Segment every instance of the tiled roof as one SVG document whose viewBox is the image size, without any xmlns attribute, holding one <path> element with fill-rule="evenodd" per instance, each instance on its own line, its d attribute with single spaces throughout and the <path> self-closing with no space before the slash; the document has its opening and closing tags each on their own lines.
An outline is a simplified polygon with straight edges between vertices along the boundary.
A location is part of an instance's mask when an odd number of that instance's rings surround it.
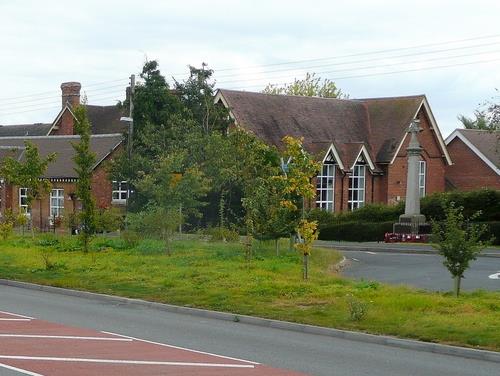
<svg viewBox="0 0 500 376">
<path fill-rule="evenodd" d="M 103 106 L 87 105 L 87 111 L 92 130 L 92 134 L 103 134 L 124 133 L 127 129 L 127 124 L 120 121 L 120 117 L 129 115 L 125 114 L 124 110 L 115 105 L 111 106 Z"/>
<path fill-rule="evenodd" d="M 266 142 L 279 146 L 284 135 L 304 137 L 304 145 L 307 150 L 322 157 L 329 147 L 333 143 L 339 152 L 346 168 L 351 165 L 364 144 L 375 163 L 390 163 L 411 121 L 417 113 L 425 97 L 423 95 L 403 97 L 357 99 L 340 99 L 294 96 L 276 95 L 220 89 L 220 94 L 234 116 L 238 125 L 252 132 Z"/>
<path fill-rule="evenodd" d="M 477 130 L 469 129 L 458 129 L 457 131 L 459 132 L 473 145 L 492 163 L 500 170 L 500 131 Z"/>
<path fill-rule="evenodd" d="M 32 124 L 10 125 L 0 125 L 0 137 L 11 137 L 38 136 L 42 136 L 47 135 L 52 124 L 46 124 L 38 123 L 36 124 Z"/>
<path fill-rule="evenodd" d="M 78 142 L 80 136 L 41 136 L 37 137 L 0 137 L 0 150 L 19 148 L 24 147 L 24 141 L 29 141 L 37 146 L 41 156 L 46 156 L 54 152 L 57 154 L 55 161 L 49 164 L 46 174 L 42 177 L 49 178 L 76 178 L 77 176 L 74 170 L 75 165 L 73 159 L 75 152 L 72 146 L 72 142 Z M 96 165 L 120 145 L 123 139 L 122 134 L 108 134 L 106 135 L 95 135 L 91 137 L 91 149 L 96 155 Z"/>
</svg>

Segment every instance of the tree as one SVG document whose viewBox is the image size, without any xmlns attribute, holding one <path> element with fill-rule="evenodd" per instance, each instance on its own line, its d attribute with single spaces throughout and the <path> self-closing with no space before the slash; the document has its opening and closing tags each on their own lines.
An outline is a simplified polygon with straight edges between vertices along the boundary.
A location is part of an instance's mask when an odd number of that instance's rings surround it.
<svg viewBox="0 0 500 376">
<path fill-rule="evenodd" d="M 25 141 L 24 161 L 19 161 L 16 159 L 9 157 L 5 159 L 0 167 L 0 176 L 3 176 L 7 182 L 18 187 L 27 188 L 27 209 L 30 214 L 34 200 L 38 200 L 40 205 L 40 226 L 42 222 L 42 216 L 41 199 L 50 192 L 51 185 L 48 179 L 43 178 L 49 164 L 54 161 L 56 157 L 56 153 L 52 153 L 44 157 L 40 156 L 37 146 L 29 141 Z M 34 238 L 34 231 L 32 217 L 31 224 L 32 237 Z"/>
<path fill-rule="evenodd" d="M 143 176 L 141 180 L 137 182 L 137 189 L 141 190 L 149 199 L 142 214 L 145 223 L 149 223 L 148 232 L 152 230 L 164 240 L 166 253 L 171 254 L 171 238 L 175 230 L 188 215 L 199 215 L 199 207 L 203 205 L 200 198 L 207 194 L 209 187 L 209 181 L 203 175 L 197 166 L 186 167 L 186 154 L 180 152 L 160 158 L 152 172 Z"/>
<path fill-rule="evenodd" d="M 475 129 L 492 131 L 496 131 L 500 130 L 500 104 L 494 101 L 495 97 L 490 98 L 492 99 L 484 101 L 474 112 L 474 117 L 470 118 L 463 115 L 459 115 L 458 119 L 466 129 Z M 498 92 L 498 89 L 495 90 Z"/>
<path fill-rule="evenodd" d="M 433 245 L 444 258 L 443 264 L 447 268 L 454 279 L 454 293 L 458 298 L 460 291 L 461 279 L 464 278 L 464 273 L 468 268 L 471 261 L 475 260 L 477 256 L 489 243 L 481 240 L 487 231 L 487 226 L 471 223 L 480 213 L 478 212 L 469 219 L 465 219 L 463 213 L 463 207 L 456 207 L 452 201 L 445 209 L 446 216 L 443 223 L 433 222 Z"/>
<path fill-rule="evenodd" d="M 82 208 L 78 216 L 80 227 L 79 238 L 85 253 L 88 252 L 90 243 L 96 231 L 97 224 L 95 199 L 92 194 L 92 177 L 96 159 L 95 155 L 91 150 L 90 143 L 91 127 L 88 119 L 86 107 L 80 104 L 74 111 L 75 119 L 75 129 L 80 138 L 79 142 L 72 143 L 75 153 L 73 159 L 75 163 L 75 168 L 78 178 L 76 184 L 76 196 L 81 200 Z"/>
<path fill-rule="evenodd" d="M 175 81 L 175 89 L 179 97 L 181 102 L 186 108 L 190 110 L 194 120 L 201 128 L 206 135 L 213 131 L 226 132 L 230 122 L 228 110 L 224 106 L 220 106 L 214 103 L 215 83 L 210 81 L 213 74 L 213 70 L 207 69 L 207 64 L 203 63 L 201 69 L 189 65 L 189 78 L 181 83 Z"/>
<path fill-rule="evenodd" d="M 315 73 L 306 73 L 306 77 L 303 79 L 295 79 L 293 83 L 282 85 L 268 84 L 262 92 L 267 94 L 284 95 L 292 95 L 313 97 L 332 98 L 345 98 L 349 97 L 339 89 L 334 82 L 328 79 L 323 79 L 315 76 Z"/>
</svg>

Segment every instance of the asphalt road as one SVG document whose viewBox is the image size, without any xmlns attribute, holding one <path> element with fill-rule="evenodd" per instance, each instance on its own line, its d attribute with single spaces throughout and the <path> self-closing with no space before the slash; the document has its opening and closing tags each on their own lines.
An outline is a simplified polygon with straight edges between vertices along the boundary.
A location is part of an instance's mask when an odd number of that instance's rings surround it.
<svg viewBox="0 0 500 376">
<path fill-rule="evenodd" d="M 373 280 L 394 284 L 405 284 L 426 289 L 440 291 L 452 290 L 453 282 L 448 271 L 443 265 L 441 256 L 430 254 L 415 254 L 380 252 L 374 251 L 342 251 L 349 263 L 342 273 L 346 276 L 358 279 Z M 482 289 L 500 291 L 500 279 L 494 279 L 489 277 L 500 272 L 500 257 L 480 257 L 471 263 L 470 268 L 465 272 L 465 277 L 462 281 L 462 290 L 469 290 Z"/>
<path fill-rule="evenodd" d="M 274 367 L 291 369 L 308 373 L 312 375 L 339 376 L 400 376 L 404 375 L 419 376 L 437 375 L 444 376 L 487 376 L 498 375 L 498 363 L 476 360 L 409 350 L 380 345 L 256 326 L 165 312 L 149 308 L 121 304 L 117 305 L 89 299 L 72 297 L 58 294 L 4 286 L 0 286 L 0 310 L 9 311 L 63 324 L 112 332 L 204 351 L 260 362 Z M 19 375 L 6 370 L 2 375 Z"/>
</svg>

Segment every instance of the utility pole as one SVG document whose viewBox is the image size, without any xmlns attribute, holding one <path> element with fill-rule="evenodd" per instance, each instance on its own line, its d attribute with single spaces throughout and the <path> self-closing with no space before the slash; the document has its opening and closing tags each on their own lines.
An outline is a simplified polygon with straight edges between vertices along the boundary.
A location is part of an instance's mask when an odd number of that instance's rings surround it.
<svg viewBox="0 0 500 376">
<path fill-rule="evenodd" d="M 133 73 L 130 77 L 130 93 L 129 110 L 129 114 L 130 122 L 129 120 L 128 149 L 128 155 L 129 161 L 130 161 L 132 153 L 132 144 L 134 127 L 133 124 L 133 114 L 134 104 L 135 82 L 135 76 Z"/>
<path fill-rule="evenodd" d="M 133 73 L 130 77 L 130 85 L 129 108 L 129 117 L 121 117 L 120 120 L 128 123 L 128 131 L 127 154 L 128 158 L 129 176 L 131 167 L 132 148 L 133 142 L 133 130 L 134 132 L 133 121 L 134 98 L 135 88 L 135 76 Z M 125 204 L 125 213 L 128 213 L 128 209 L 131 189 L 130 188 L 130 179 L 127 179 L 127 196 Z M 127 229 L 127 223 L 125 220 L 125 229 Z"/>
</svg>

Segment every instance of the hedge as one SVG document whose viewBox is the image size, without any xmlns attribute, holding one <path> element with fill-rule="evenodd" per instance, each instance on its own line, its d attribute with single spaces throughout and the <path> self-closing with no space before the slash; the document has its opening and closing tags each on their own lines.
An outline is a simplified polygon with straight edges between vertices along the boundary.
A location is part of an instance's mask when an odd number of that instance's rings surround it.
<svg viewBox="0 0 500 376">
<path fill-rule="evenodd" d="M 394 221 L 387 221 L 385 222 L 345 222 L 322 228 L 319 233 L 319 240 L 332 240 L 355 241 L 361 242 L 372 241 L 383 241 L 385 233 L 392 232 Z"/>
<path fill-rule="evenodd" d="M 371 222 L 346 222 L 330 225 L 320 229 L 319 236 L 320 240 L 353 241 L 363 242 L 370 241 L 383 241 L 385 233 L 393 231 L 393 221 L 388 221 L 384 222 L 379 222 L 375 223 Z M 485 238 L 485 240 L 490 239 L 494 235 L 494 245 L 500 245 L 500 221 L 492 221 L 488 222 L 478 222 L 481 224 L 483 223 L 488 225 L 489 229 L 489 233 Z"/>
</svg>

